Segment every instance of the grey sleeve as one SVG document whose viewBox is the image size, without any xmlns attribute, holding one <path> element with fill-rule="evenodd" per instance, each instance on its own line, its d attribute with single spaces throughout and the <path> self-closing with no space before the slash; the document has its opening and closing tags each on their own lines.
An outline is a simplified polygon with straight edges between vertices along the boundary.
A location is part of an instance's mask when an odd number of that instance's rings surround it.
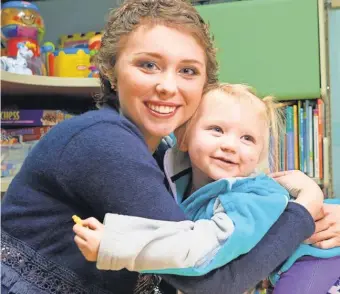
<svg viewBox="0 0 340 294">
<path fill-rule="evenodd" d="M 135 271 L 185 268 L 198 266 L 209 261 L 213 258 L 219 247 L 232 233 L 234 229 L 233 221 L 225 214 L 224 210 L 219 210 L 211 219 L 207 220 L 173 222 L 169 221 L 162 221 L 137 217 L 113 214 L 106 214 L 104 222 L 105 226 L 104 235 L 100 245 L 97 263 L 97 268 L 107 270 L 120 270 L 125 268 L 131 271 Z"/>
</svg>

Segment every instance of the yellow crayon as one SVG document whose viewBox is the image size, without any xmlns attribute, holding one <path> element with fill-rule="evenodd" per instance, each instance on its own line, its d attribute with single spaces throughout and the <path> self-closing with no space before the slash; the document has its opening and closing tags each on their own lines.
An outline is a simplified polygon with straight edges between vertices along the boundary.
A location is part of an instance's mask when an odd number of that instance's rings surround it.
<svg viewBox="0 0 340 294">
<path fill-rule="evenodd" d="M 73 215 L 72 217 L 73 221 L 77 224 L 82 225 L 82 219 L 76 215 Z"/>
</svg>

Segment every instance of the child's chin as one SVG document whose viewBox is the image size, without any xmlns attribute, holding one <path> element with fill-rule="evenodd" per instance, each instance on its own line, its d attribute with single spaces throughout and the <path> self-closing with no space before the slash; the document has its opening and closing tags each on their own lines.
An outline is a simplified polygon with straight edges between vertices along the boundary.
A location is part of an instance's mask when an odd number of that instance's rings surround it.
<svg viewBox="0 0 340 294">
<path fill-rule="evenodd" d="M 231 173 L 222 173 L 218 175 L 215 178 L 214 176 L 215 180 L 216 180 L 228 178 L 240 177 L 236 174 L 238 173 L 229 172 Z"/>
</svg>

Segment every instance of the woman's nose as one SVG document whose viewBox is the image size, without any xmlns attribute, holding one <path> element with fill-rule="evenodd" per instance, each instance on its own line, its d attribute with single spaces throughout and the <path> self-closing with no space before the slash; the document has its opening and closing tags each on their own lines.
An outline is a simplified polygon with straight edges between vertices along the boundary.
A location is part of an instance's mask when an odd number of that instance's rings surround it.
<svg viewBox="0 0 340 294">
<path fill-rule="evenodd" d="M 159 80 L 157 85 L 156 86 L 156 90 L 159 95 L 160 99 L 168 99 L 172 97 L 176 94 L 177 90 L 177 85 L 176 74 L 169 71 L 160 76 L 160 80 Z"/>
</svg>

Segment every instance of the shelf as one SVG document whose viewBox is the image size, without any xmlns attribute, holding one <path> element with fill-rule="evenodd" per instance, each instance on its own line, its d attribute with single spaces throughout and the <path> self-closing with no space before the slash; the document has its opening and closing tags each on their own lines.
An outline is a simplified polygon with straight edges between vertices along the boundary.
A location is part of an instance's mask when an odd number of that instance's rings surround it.
<svg viewBox="0 0 340 294">
<path fill-rule="evenodd" d="M 92 98 L 95 93 L 98 93 L 100 84 L 98 79 L 94 78 L 78 78 L 56 77 L 29 75 L 22 75 L 1 71 L 1 83 L 2 95 L 18 96 L 21 95 L 43 95 L 68 96 L 88 98 Z"/>
</svg>

